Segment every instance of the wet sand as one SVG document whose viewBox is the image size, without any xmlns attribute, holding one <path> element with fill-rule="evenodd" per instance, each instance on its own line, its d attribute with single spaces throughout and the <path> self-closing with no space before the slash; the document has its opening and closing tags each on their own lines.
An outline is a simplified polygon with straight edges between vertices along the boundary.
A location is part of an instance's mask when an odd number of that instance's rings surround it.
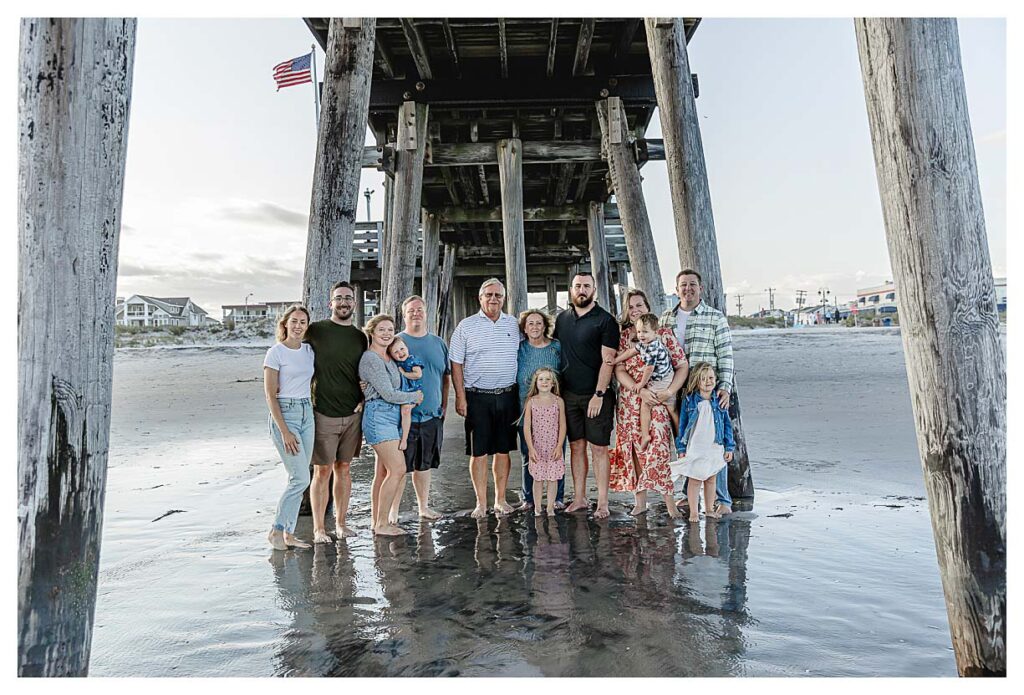
<svg viewBox="0 0 1024 695">
<path fill-rule="evenodd" d="M 601 522 L 583 515 L 474 520 L 466 516 L 473 500 L 464 456 L 461 418 L 446 422 L 445 461 L 434 477 L 434 507 L 452 514 L 432 524 L 418 522 L 411 488 L 402 506 L 406 538 L 374 540 L 368 532 L 372 453 L 366 447 L 355 464 L 351 520 L 360 536 L 309 550 L 272 552 L 264 541 L 285 477 L 269 439 L 260 375 L 264 347 L 122 350 L 116 354 L 110 464 L 91 673 L 98 676 L 432 675 L 583 676 L 956 676 L 956 672 L 918 457 L 899 333 L 889 329 L 736 332 L 736 361 L 756 493 L 754 508 L 717 523 L 671 523 L 658 503 L 644 519 L 629 518 L 630 495 L 612 494 L 612 518 Z M 297 534 L 310 537 L 310 518 L 301 517 Z M 521 480 L 514 462 L 513 487 Z"/>
</svg>

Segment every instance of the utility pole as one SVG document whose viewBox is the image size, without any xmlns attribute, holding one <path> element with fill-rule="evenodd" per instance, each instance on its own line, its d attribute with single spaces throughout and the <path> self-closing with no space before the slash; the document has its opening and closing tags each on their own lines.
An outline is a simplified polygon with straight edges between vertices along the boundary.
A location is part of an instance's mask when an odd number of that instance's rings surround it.
<svg viewBox="0 0 1024 695">
<path fill-rule="evenodd" d="M 740 294 L 736 294 L 737 308 L 737 315 L 742 317 L 742 298 L 746 295 Z"/>
<path fill-rule="evenodd" d="M 368 187 L 364 190 L 363 194 L 366 199 L 367 221 L 369 221 L 372 219 L 370 203 L 371 203 L 371 196 L 376 192 Z"/>
<path fill-rule="evenodd" d="M 774 291 L 778 288 L 772 288 L 770 287 L 765 290 L 769 295 L 769 307 L 770 311 L 774 311 L 775 307 L 774 302 Z"/>
<path fill-rule="evenodd" d="M 822 321 L 824 322 L 826 318 L 825 310 L 827 306 L 827 299 L 830 293 L 829 288 L 821 287 L 818 291 L 819 296 L 821 300 L 821 311 Z"/>
</svg>

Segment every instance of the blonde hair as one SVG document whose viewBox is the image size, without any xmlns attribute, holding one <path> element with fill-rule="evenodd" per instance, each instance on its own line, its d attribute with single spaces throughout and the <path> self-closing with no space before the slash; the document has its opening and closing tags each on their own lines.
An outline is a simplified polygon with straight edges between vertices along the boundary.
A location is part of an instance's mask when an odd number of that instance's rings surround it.
<svg viewBox="0 0 1024 695">
<path fill-rule="evenodd" d="M 373 338 L 373 334 L 377 326 L 385 321 L 389 321 L 395 326 L 395 321 L 393 317 L 387 314 L 375 314 L 364 326 L 363 330 L 367 337 L 369 342 L 372 343 Z"/>
<path fill-rule="evenodd" d="M 283 342 L 287 337 L 287 322 L 293 313 L 297 311 L 301 311 L 306 314 L 307 322 L 307 328 L 312 319 L 309 311 L 305 306 L 298 304 L 294 304 L 287 309 L 279 318 L 276 324 L 276 328 L 275 333 L 277 342 Z"/>
<path fill-rule="evenodd" d="M 552 367 L 540 367 L 532 375 L 526 397 L 524 399 L 524 409 L 516 423 L 517 424 L 521 423 L 525 416 L 525 407 L 531 398 L 539 394 L 537 383 L 538 378 L 541 373 L 549 373 L 552 379 L 552 386 L 551 393 L 560 398 L 558 374 Z"/>
<path fill-rule="evenodd" d="M 628 290 L 623 299 L 621 314 L 619 320 L 620 328 L 630 328 L 633 324 L 629 317 L 629 302 L 633 297 L 638 296 L 643 298 L 647 312 L 650 312 L 650 303 L 645 292 L 642 290 L 633 288 Z"/>
<path fill-rule="evenodd" d="M 686 391 L 687 395 L 691 394 L 699 390 L 699 382 L 702 374 L 709 371 L 716 376 L 715 368 L 709 362 L 699 362 L 690 369 L 689 375 L 687 380 Z"/>
</svg>

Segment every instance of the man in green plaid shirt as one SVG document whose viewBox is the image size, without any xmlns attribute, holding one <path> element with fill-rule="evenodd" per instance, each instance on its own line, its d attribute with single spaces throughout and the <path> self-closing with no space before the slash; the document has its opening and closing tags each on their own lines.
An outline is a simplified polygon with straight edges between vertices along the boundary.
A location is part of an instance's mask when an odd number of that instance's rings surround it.
<svg viewBox="0 0 1024 695">
<path fill-rule="evenodd" d="M 717 391 L 720 406 L 724 409 L 729 408 L 733 377 L 733 361 L 731 332 L 725 315 L 701 300 L 702 278 L 696 270 L 686 268 L 676 275 L 676 292 L 680 302 L 660 316 L 660 325 L 671 329 L 684 349 L 691 367 L 701 362 L 709 362 L 714 368 L 718 378 Z M 724 514 L 731 513 L 732 501 L 728 491 L 728 475 L 727 466 L 722 468 L 716 479 L 717 510 Z"/>
</svg>

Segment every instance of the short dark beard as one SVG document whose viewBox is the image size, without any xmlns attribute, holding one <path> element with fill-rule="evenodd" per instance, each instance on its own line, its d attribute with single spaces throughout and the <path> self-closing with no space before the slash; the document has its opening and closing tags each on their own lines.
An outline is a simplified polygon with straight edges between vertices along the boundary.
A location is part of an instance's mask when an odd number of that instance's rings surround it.
<svg viewBox="0 0 1024 695">
<path fill-rule="evenodd" d="M 578 295 L 574 295 L 572 301 L 573 305 L 579 308 L 583 308 L 588 306 L 595 300 L 595 295 L 592 295 L 584 300 L 580 299 Z"/>
<path fill-rule="evenodd" d="M 339 311 L 332 311 L 332 317 L 336 318 L 343 321 L 351 318 L 354 312 L 354 309 L 349 310 L 348 314 L 344 316 L 339 316 Z"/>
</svg>

